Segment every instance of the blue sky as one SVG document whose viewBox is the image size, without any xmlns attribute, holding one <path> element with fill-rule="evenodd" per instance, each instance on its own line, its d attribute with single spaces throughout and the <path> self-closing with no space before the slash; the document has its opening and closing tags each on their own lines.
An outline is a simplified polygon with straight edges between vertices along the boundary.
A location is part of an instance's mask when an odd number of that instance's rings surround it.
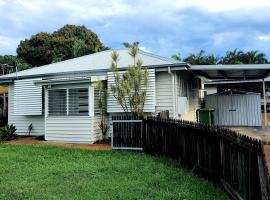
<svg viewBox="0 0 270 200">
<path fill-rule="evenodd" d="M 243 50 L 258 50 L 265 53 L 270 59 L 270 0 L 264 0 L 192 0 L 157 0 L 153 1 L 147 0 L 65 0 L 0 0 L 0 54 L 16 54 L 16 49 L 19 41 L 29 37 L 34 34 L 40 32 L 51 32 L 67 24 L 85 25 L 88 28 L 97 33 L 104 44 L 112 48 L 118 48 L 122 47 L 121 43 L 125 41 L 139 41 L 143 50 L 149 51 L 164 56 L 171 56 L 172 54 L 179 53 L 184 57 L 191 53 L 197 52 L 201 49 L 205 49 L 207 53 L 212 53 L 221 56 L 228 50 L 236 48 Z"/>
</svg>

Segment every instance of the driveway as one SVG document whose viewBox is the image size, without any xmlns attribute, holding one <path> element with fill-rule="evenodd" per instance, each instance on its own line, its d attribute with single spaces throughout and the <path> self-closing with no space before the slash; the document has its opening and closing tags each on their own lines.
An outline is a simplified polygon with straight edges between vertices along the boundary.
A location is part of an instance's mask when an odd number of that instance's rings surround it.
<svg viewBox="0 0 270 200">
<path fill-rule="evenodd" d="M 250 137 L 256 138 L 261 140 L 266 143 L 270 143 L 270 128 L 258 127 L 229 127 L 229 129 L 233 130 L 241 134 L 246 135 Z"/>
<path fill-rule="evenodd" d="M 263 127 L 225 127 L 234 130 L 239 133 L 251 137 L 255 138 L 260 139 L 265 143 L 270 144 L 270 114 L 268 114 L 268 126 L 267 128 Z M 264 126 L 264 116 L 262 113 L 262 123 Z"/>
</svg>

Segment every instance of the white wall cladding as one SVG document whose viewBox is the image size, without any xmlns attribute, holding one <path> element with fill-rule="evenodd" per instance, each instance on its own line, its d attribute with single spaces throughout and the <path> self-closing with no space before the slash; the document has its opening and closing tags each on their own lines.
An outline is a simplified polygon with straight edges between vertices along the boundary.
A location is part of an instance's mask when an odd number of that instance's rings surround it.
<svg viewBox="0 0 270 200">
<path fill-rule="evenodd" d="M 202 85 L 200 79 L 195 77 L 194 75 L 187 71 L 181 71 L 176 74 L 176 85 L 177 90 L 176 95 L 177 93 L 177 99 L 179 98 L 186 97 L 187 99 L 187 105 L 183 102 L 178 101 L 176 107 L 178 111 L 180 107 L 186 107 L 185 113 L 176 113 L 181 119 L 191 121 L 196 121 L 196 111 L 199 107 L 199 97 L 200 89 Z"/>
<path fill-rule="evenodd" d="M 38 86 L 34 85 L 34 81 L 37 80 L 41 80 L 41 78 L 39 79 L 33 79 L 15 80 L 14 83 L 14 114 L 17 115 L 42 115 L 42 86 Z"/>
<path fill-rule="evenodd" d="M 155 93 L 156 89 L 155 88 L 156 84 L 155 83 L 155 73 L 154 69 L 149 69 L 148 71 L 149 75 L 148 84 L 146 91 L 147 92 L 146 97 L 145 105 L 144 108 L 144 112 L 149 112 L 147 113 L 155 112 Z M 112 72 L 108 72 L 108 95 L 107 108 L 107 112 L 112 113 L 122 113 L 124 112 L 121 106 L 117 103 L 116 99 L 112 96 L 111 91 L 111 85 L 114 84 L 114 77 Z"/>
<path fill-rule="evenodd" d="M 219 94 L 209 95 L 205 97 L 206 107 L 210 107 L 215 109 L 214 114 L 214 124 L 222 126 L 262 126 L 261 119 L 261 105 L 260 94 L 249 93 L 247 94 L 241 94 L 223 95 Z"/>
<path fill-rule="evenodd" d="M 14 112 L 14 85 L 12 84 L 9 85 L 8 102 L 8 124 L 12 124 L 16 126 L 17 130 L 16 133 L 19 135 L 27 135 L 28 133 L 28 127 L 32 122 L 33 128 L 31 132 L 31 135 L 44 135 L 44 126 L 45 128 L 44 119 L 44 115 L 34 116 L 30 116 L 24 115 L 26 116 L 20 115 L 15 115 Z"/>
<path fill-rule="evenodd" d="M 155 82 L 156 86 L 156 111 L 157 113 L 162 111 L 167 110 L 169 111 L 170 117 L 173 117 L 173 96 L 172 79 L 171 75 L 167 72 L 160 72 L 156 73 L 156 78 Z"/>
<path fill-rule="evenodd" d="M 46 120 L 46 130 L 45 139 L 51 141 L 60 141 L 70 143 L 89 143 L 89 144 L 93 143 L 98 140 L 102 137 L 101 133 L 97 124 L 99 119 L 99 116 L 92 117 L 86 116 L 77 116 L 75 117 L 47 117 Z"/>
</svg>

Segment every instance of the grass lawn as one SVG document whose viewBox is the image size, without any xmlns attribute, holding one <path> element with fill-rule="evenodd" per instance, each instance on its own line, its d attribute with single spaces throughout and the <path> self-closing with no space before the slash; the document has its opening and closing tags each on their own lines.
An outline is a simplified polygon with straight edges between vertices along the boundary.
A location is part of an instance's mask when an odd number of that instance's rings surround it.
<svg viewBox="0 0 270 200">
<path fill-rule="evenodd" d="M 163 158 L 158 158 L 138 153 L 134 153 L 117 151 L 91 151 L 48 146 L 10 145 L 0 144 L 0 199 L 62 199 L 66 200 L 71 199 L 121 199 L 125 200 L 130 199 L 166 199 L 205 200 L 223 200 L 228 199 L 223 193 L 205 181 L 182 169 L 173 162 Z"/>
</svg>

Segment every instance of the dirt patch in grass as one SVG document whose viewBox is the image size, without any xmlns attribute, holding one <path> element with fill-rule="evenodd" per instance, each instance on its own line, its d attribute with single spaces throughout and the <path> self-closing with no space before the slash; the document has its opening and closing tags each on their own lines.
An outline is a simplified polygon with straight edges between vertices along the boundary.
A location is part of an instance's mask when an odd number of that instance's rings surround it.
<svg viewBox="0 0 270 200">
<path fill-rule="evenodd" d="M 38 140 L 33 137 L 18 137 L 17 139 L 6 142 L 6 144 L 23 145 L 49 145 L 65 147 L 70 148 L 77 148 L 91 150 L 111 150 L 111 146 L 108 144 L 75 144 L 67 143 L 55 142 Z"/>
</svg>

